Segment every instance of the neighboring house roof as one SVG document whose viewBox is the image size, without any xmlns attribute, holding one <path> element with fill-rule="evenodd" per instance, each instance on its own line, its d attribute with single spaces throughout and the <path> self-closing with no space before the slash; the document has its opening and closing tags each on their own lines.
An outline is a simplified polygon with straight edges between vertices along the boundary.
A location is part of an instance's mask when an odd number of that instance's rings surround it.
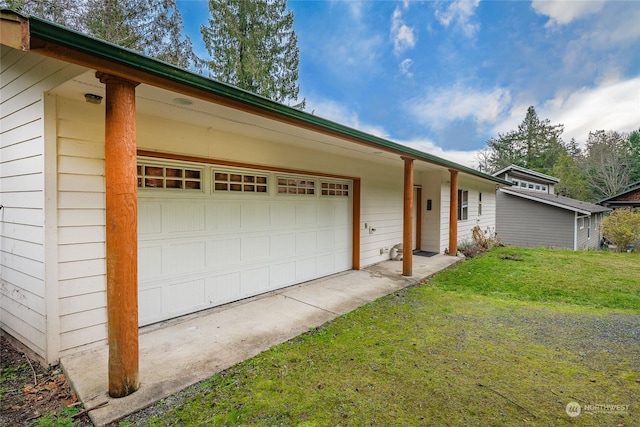
<svg viewBox="0 0 640 427">
<path fill-rule="evenodd" d="M 494 176 L 498 176 L 510 171 L 516 171 L 525 174 L 529 175 L 552 182 L 557 183 L 561 180 L 557 178 L 552 176 L 551 176 L 538 172 L 522 167 L 515 165 L 511 165 L 498 171 L 492 174 Z"/>
<path fill-rule="evenodd" d="M 640 193 L 631 195 L 630 193 L 633 193 L 640 189 L 640 181 L 631 184 L 623 191 L 619 193 L 599 201 L 596 203 L 605 205 L 610 204 L 633 204 L 634 201 L 640 203 Z M 629 197 L 624 197 L 628 195 Z"/>
<path fill-rule="evenodd" d="M 610 211 L 610 209 L 599 205 L 559 195 L 539 192 L 534 192 L 523 190 L 519 190 L 511 188 L 502 188 L 499 190 L 507 194 L 545 204 L 587 215 L 590 214 L 600 213 Z"/>
<path fill-rule="evenodd" d="M 505 180 L 481 172 L 472 168 L 384 139 L 282 104 L 238 88 L 183 69 L 102 40 L 97 39 L 67 28 L 33 16 L 25 16 L 6 9 L 0 11 L 4 25 L 11 21 L 22 27 L 22 36 L 19 40 L 6 31 L 7 36 L 2 43 L 21 50 L 26 51 L 30 50 L 70 62 L 122 76 L 134 80 L 179 92 L 183 91 L 207 100 L 246 110 L 268 118 L 342 138 L 357 144 L 361 144 L 462 172 L 503 185 L 512 185 Z"/>
</svg>

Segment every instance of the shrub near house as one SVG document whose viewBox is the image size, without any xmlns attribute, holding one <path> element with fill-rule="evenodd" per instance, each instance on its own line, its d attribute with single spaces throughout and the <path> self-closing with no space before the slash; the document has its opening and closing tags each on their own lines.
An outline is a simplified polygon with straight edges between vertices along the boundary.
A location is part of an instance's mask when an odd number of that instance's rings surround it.
<svg viewBox="0 0 640 427">
<path fill-rule="evenodd" d="M 618 252 L 625 252 L 630 245 L 640 243 L 640 211 L 634 210 L 630 208 L 616 209 L 608 216 L 604 218 L 601 224 L 602 233 L 609 241 L 615 245 Z"/>
</svg>

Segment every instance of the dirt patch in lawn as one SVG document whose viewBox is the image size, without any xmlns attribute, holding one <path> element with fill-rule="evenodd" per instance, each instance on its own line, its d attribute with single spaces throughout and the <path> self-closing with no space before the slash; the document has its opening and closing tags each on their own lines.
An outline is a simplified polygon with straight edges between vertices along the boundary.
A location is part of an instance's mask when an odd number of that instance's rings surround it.
<svg viewBox="0 0 640 427">
<path fill-rule="evenodd" d="M 30 359 L 3 337 L 0 338 L 0 426 L 12 427 L 32 425 L 74 425 L 78 426 L 91 425 L 88 415 L 81 415 L 81 406 L 66 380 L 65 375 L 57 368 L 46 369 L 36 361 Z M 66 420 L 68 424 L 62 424 Z"/>
</svg>

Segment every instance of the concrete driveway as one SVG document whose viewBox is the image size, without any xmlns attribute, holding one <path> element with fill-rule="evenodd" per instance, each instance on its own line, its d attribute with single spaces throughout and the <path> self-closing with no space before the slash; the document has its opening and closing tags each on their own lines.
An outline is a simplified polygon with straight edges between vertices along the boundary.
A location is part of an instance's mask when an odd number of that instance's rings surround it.
<svg viewBox="0 0 640 427">
<path fill-rule="evenodd" d="M 87 409 L 95 408 L 88 413 L 96 427 L 108 424 L 188 387 L 259 353 L 383 296 L 414 284 L 458 262 L 461 258 L 439 254 L 431 257 L 413 256 L 413 277 L 401 276 L 402 262 L 386 261 L 358 271 L 349 271 L 280 290 L 140 329 L 139 343 L 140 359 L 139 369 L 140 387 L 138 391 L 124 398 L 113 399 L 108 396 L 108 347 L 104 345 L 89 351 L 62 358 L 61 364 L 76 393 Z"/>
</svg>

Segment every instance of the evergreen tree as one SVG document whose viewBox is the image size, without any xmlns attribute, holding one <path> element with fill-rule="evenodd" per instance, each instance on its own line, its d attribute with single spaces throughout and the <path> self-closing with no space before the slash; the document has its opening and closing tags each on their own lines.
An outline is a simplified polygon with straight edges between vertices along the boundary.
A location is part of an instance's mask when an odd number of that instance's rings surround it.
<svg viewBox="0 0 640 427">
<path fill-rule="evenodd" d="M 561 181 L 554 186 L 555 193 L 568 197 L 581 200 L 592 200 L 592 193 L 584 178 L 579 166 L 578 161 L 569 154 L 562 154 L 553 167 L 552 175 Z"/>
<path fill-rule="evenodd" d="M 571 138 L 570 142 L 564 145 L 567 156 L 568 154 L 572 159 L 577 160 L 579 159 L 582 153 L 582 151 L 579 146 L 575 139 L 576 138 Z"/>
<path fill-rule="evenodd" d="M 630 157 L 630 179 L 632 183 L 640 181 L 640 128 L 630 133 L 625 141 L 625 145 L 629 153 Z"/>
<path fill-rule="evenodd" d="M 145 54 L 184 68 L 197 68 L 198 60 L 194 53 L 190 39 L 182 34 L 184 29 L 181 15 L 176 5 L 176 0 L 88 0 L 84 1 L 64 0 L 6 0 L 2 4 L 21 13 L 31 14 L 71 28 L 84 33 Z"/>
<path fill-rule="evenodd" d="M 190 39 L 182 34 L 184 29 L 182 18 L 174 0 L 87 0 L 84 22 L 89 34 L 127 48 L 142 52 L 147 55 L 184 68 L 191 68 L 197 66 L 198 61 L 194 54 Z"/>
<path fill-rule="evenodd" d="M 210 17 L 207 26 L 201 26 L 202 38 L 212 59 L 205 63 L 214 78 L 279 102 L 296 100 L 299 92 L 298 80 L 299 54 L 296 35 L 293 29 L 293 13 L 286 10 L 286 0 L 209 0 Z"/>
<path fill-rule="evenodd" d="M 4 0 L 0 2 L 0 8 L 10 9 L 21 13 L 33 15 L 71 28 L 78 29 L 74 24 L 80 20 L 80 8 L 78 2 L 73 0 Z"/>
<path fill-rule="evenodd" d="M 551 125 L 549 119 L 540 120 L 533 106 L 529 106 L 524 121 L 519 125 L 517 130 L 513 130 L 487 141 L 488 147 L 491 151 L 490 160 L 490 169 L 496 171 L 512 164 L 549 174 L 552 170 L 554 165 L 561 155 L 566 154 L 567 151 L 560 136 L 564 130 L 563 124 Z"/>
<path fill-rule="evenodd" d="M 499 133 L 497 138 L 490 138 L 487 142 L 488 153 L 484 153 L 484 162 L 488 173 L 492 173 L 512 165 L 524 166 L 525 162 L 521 150 L 515 147 L 515 142 L 517 139 L 517 132 L 512 130 L 504 134 Z"/>
</svg>

